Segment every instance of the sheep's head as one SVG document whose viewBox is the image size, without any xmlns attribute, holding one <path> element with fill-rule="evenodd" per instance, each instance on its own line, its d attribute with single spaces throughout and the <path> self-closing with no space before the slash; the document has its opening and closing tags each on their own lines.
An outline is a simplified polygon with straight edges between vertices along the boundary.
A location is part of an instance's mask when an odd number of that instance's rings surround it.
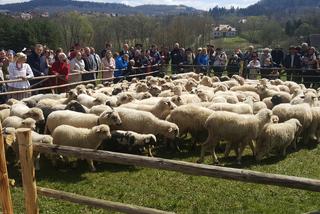
<svg viewBox="0 0 320 214">
<path fill-rule="evenodd" d="M 232 79 L 235 79 L 240 85 L 244 85 L 245 83 L 245 79 L 242 77 L 238 75 L 234 75 L 233 74 Z"/>
<path fill-rule="evenodd" d="M 182 86 L 174 86 L 172 90 L 172 91 L 174 94 L 175 95 L 181 96 L 182 92 Z"/>
<path fill-rule="evenodd" d="M 98 105 L 105 104 L 106 100 L 102 97 L 96 97 L 93 101 L 93 105 Z"/>
<path fill-rule="evenodd" d="M 188 81 L 185 85 L 185 89 L 190 92 L 190 90 L 191 92 L 193 88 L 196 87 L 197 87 L 197 83 L 193 82 L 195 81 L 189 80 Z"/>
<path fill-rule="evenodd" d="M 127 93 L 123 93 L 118 95 L 116 105 L 119 106 L 123 104 L 129 103 L 133 101 L 135 99 L 131 94 Z"/>
<path fill-rule="evenodd" d="M 36 108 L 32 108 L 23 116 L 26 118 L 33 118 L 35 121 L 40 122 L 44 122 L 44 118 L 43 111 L 39 108 L 38 108 L 34 107 Z"/>
<path fill-rule="evenodd" d="M 11 108 L 11 106 L 7 104 L 1 104 L 0 106 L 0 110 L 9 109 Z"/>
<path fill-rule="evenodd" d="M 11 98 L 7 100 L 6 104 L 10 105 L 11 106 L 15 104 L 19 103 L 19 101 L 13 98 Z"/>
<path fill-rule="evenodd" d="M 117 95 L 123 92 L 123 89 L 121 87 L 117 87 L 113 89 L 112 94 L 113 95 Z"/>
<path fill-rule="evenodd" d="M 110 111 L 108 110 L 106 111 L 105 111 L 99 116 L 98 123 L 102 124 L 106 124 L 111 126 L 112 125 L 118 125 L 118 126 L 122 124 L 122 121 L 118 112 L 114 111 Z"/>
<path fill-rule="evenodd" d="M 3 128 L 2 131 L 5 143 L 5 149 L 6 151 L 9 147 L 13 146 L 12 145 L 16 140 L 16 129 L 12 127 L 5 127 L 7 128 Z"/>
<path fill-rule="evenodd" d="M 161 109 L 163 111 L 170 111 L 176 108 L 176 105 L 168 99 L 166 97 L 165 99 L 161 99 L 158 103 L 157 106 L 158 104 L 159 109 Z"/>
<path fill-rule="evenodd" d="M 230 79 L 231 78 L 227 76 L 223 76 L 219 79 L 222 81 L 229 81 Z"/>
<path fill-rule="evenodd" d="M 102 84 L 98 84 L 95 88 L 95 90 L 98 90 L 104 87 L 104 85 Z"/>
<path fill-rule="evenodd" d="M 164 78 L 166 81 L 167 82 L 171 82 L 172 80 L 171 76 L 165 75 Z"/>
<path fill-rule="evenodd" d="M 21 123 L 20 129 L 21 128 L 29 128 L 33 130 L 37 129 L 36 128 L 36 121 L 32 118 L 28 118 L 24 119 Z"/>
<path fill-rule="evenodd" d="M 138 83 L 139 82 L 138 77 L 137 79 L 136 77 L 132 79 L 131 82 L 132 83 Z"/>
<path fill-rule="evenodd" d="M 147 84 L 140 82 L 141 83 L 137 83 L 136 86 L 136 92 L 138 93 L 143 92 L 147 92 L 148 91 L 148 87 Z"/>
<path fill-rule="evenodd" d="M 274 95 L 271 99 L 271 101 L 273 105 L 274 106 L 278 105 L 282 103 L 282 97 L 279 95 Z"/>
<path fill-rule="evenodd" d="M 202 102 L 208 102 L 209 101 L 208 96 L 204 91 L 200 90 L 196 90 L 195 92 L 197 96 L 201 99 Z"/>
<path fill-rule="evenodd" d="M 212 87 L 212 81 L 210 77 L 206 76 L 205 76 L 201 79 L 200 84 L 205 86 Z"/>
<path fill-rule="evenodd" d="M 271 118 L 273 114 L 271 110 L 267 109 L 261 109 L 257 114 L 256 116 L 258 117 L 262 125 L 263 125 L 270 122 L 271 120 Z"/>
<path fill-rule="evenodd" d="M 111 138 L 111 134 L 110 129 L 108 125 L 102 124 L 103 125 L 99 125 L 92 128 L 92 131 L 102 140 L 106 139 L 110 139 Z"/>
<path fill-rule="evenodd" d="M 53 144 L 53 138 L 49 135 L 43 135 L 42 139 L 41 139 L 40 143 L 49 144 Z"/>
<path fill-rule="evenodd" d="M 185 104 L 180 96 L 173 96 L 171 99 L 171 103 L 172 101 L 175 105 L 180 106 Z"/>
<path fill-rule="evenodd" d="M 161 89 L 162 91 L 171 90 L 173 88 L 171 83 L 166 83 L 162 85 L 161 84 Z"/>
<path fill-rule="evenodd" d="M 37 104 L 37 102 L 33 99 L 27 99 L 22 102 L 24 103 L 30 108 L 32 108 L 36 106 Z"/>
<path fill-rule="evenodd" d="M 151 87 L 150 85 L 149 93 L 153 96 L 158 96 L 161 92 L 161 88 L 159 86 L 153 85 Z"/>
<path fill-rule="evenodd" d="M 258 94 L 262 94 L 266 92 L 267 88 L 267 86 L 265 85 L 259 84 L 258 83 L 255 87 L 257 91 Z"/>
<path fill-rule="evenodd" d="M 152 97 L 152 95 L 148 92 L 144 92 L 142 95 L 141 99 L 147 99 Z"/>
<path fill-rule="evenodd" d="M 94 84 L 90 83 L 89 82 L 86 86 L 86 89 L 94 89 L 95 88 Z"/>
<path fill-rule="evenodd" d="M 73 100 L 69 102 L 66 107 L 65 110 L 69 110 L 73 111 L 78 112 L 86 113 L 86 111 L 84 107 L 77 101 L 75 100 Z"/>
<path fill-rule="evenodd" d="M 169 139 L 175 139 L 179 134 L 179 129 L 177 125 L 172 123 L 171 124 L 169 128 L 168 127 L 167 133 L 165 137 L 167 137 Z"/>
<path fill-rule="evenodd" d="M 67 94 L 67 98 L 69 98 L 71 100 L 76 100 L 78 95 L 78 91 L 75 89 L 71 89 Z"/>
<path fill-rule="evenodd" d="M 214 76 L 212 77 L 211 78 L 211 79 L 213 83 L 217 82 L 221 82 L 220 81 L 219 77 L 215 76 Z"/>
<path fill-rule="evenodd" d="M 270 122 L 275 124 L 279 123 L 279 117 L 275 115 L 272 115 L 271 118 Z"/>
</svg>

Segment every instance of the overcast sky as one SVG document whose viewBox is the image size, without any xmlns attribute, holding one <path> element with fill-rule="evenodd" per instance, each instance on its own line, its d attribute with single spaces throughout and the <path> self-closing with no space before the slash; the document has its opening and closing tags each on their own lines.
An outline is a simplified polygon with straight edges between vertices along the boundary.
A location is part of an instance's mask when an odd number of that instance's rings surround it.
<svg viewBox="0 0 320 214">
<path fill-rule="evenodd" d="M 113 2 L 122 3 L 133 6 L 144 4 L 172 4 L 176 5 L 181 4 L 194 7 L 198 9 L 208 10 L 208 9 L 213 7 L 217 5 L 221 7 L 223 6 L 228 7 L 233 6 L 231 5 L 238 7 L 246 7 L 249 5 L 256 3 L 259 0 L 160 0 L 162 1 L 156 0 L 138 0 L 140 1 L 134 0 L 90 0 L 89 1 L 102 2 Z M 28 0 L 0 0 L 0 4 L 13 3 L 22 2 Z M 83 1 L 88 1 L 88 0 L 80 0 Z"/>
</svg>

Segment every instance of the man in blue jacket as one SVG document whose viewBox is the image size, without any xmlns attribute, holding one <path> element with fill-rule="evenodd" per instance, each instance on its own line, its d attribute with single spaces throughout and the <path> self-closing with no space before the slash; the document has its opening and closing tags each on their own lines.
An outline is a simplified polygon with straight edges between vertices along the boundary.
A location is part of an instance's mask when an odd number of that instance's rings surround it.
<svg viewBox="0 0 320 214">
<path fill-rule="evenodd" d="M 49 75 L 48 74 L 48 66 L 46 61 L 46 57 L 43 54 L 43 46 L 40 44 L 36 44 L 35 47 L 30 56 L 28 56 L 27 62 L 30 66 L 34 75 L 34 77 L 43 76 Z M 42 80 L 31 80 L 30 82 L 32 86 Z M 43 86 L 38 84 L 38 85 L 34 87 L 37 88 L 41 87 Z"/>
<path fill-rule="evenodd" d="M 115 77 L 123 76 L 123 70 L 127 69 L 128 68 L 129 56 L 128 54 L 124 54 L 123 56 L 118 56 L 115 61 L 116 61 L 116 70 L 114 72 L 114 77 Z"/>
</svg>

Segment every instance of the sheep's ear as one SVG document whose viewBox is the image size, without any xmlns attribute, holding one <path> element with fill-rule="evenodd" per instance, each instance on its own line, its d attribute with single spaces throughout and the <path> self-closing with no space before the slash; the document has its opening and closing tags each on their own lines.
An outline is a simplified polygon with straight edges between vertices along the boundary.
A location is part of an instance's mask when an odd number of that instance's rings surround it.
<svg viewBox="0 0 320 214">
<path fill-rule="evenodd" d="M 101 131 L 101 128 L 97 128 L 96 131 L 96 133 L 101 133 L 102 129 Z"/>
</svg>

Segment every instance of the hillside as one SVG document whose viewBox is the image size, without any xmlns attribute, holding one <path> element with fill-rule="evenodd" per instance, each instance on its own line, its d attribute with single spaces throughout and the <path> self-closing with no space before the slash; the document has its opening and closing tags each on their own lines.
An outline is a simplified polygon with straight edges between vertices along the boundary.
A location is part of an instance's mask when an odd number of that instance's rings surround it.
<svg viewBox="0 0 320 214">
<path fill-rule="evenodd" d="M 307 11 L 313 11 L 320 12 L 320 0 L 261 0 L 256 3 L 245 8 L 240 8 L 242 9 L 232 7 L 231 9 L 222 8 L 217 6 L 209 10 L 209 13 L 216 17 L 227 15 L 253 16 L 259 16 L 263 15 L 270 16 L 299 15 L 303 14 Z"/>
<path fill-rule="evenodd" d="M 53 1 L 43 0 L 31 0 L 33 1 L 12 4 L 0 5 L 0 10 L 8 10 L 11 12 L 47 11 L 51 13 L 58 12 L 78 11 L 81 12 L 94 12 L 115 13 L 125 15 L 136 14 L 140 13 L 146 15 L 172 15 L 184 13 L 197 13 L 202 11 L 190 7 L 179 5 L 145 5 L 134 7 L 129 6 L 124 4 L 116 3 L 102 3 L 88 2 L 68 0 L 57 0 Z"/>
</svg>

